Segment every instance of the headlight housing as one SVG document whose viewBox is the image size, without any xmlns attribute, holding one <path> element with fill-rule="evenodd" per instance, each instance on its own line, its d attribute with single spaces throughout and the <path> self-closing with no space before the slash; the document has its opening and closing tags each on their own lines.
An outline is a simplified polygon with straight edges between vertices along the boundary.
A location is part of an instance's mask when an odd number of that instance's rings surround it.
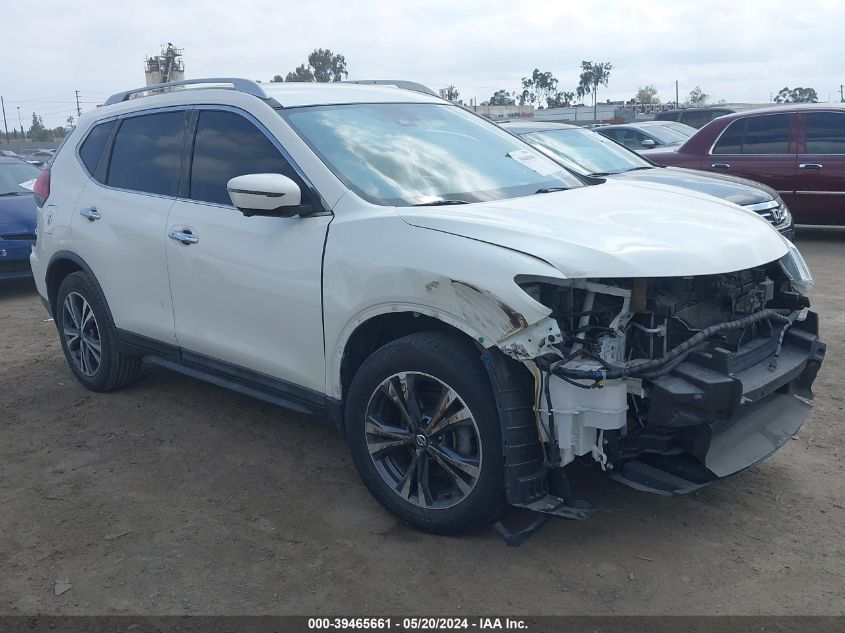
<svg viewBox="0 0 845 633">
<path fill-rule="evenodd" d="M 777 227 L 787 226 L 792 223 L 792 218 L 790 210 L 784 201 L 780 198 L 777 199 L 781 206 L 775 210 L 776 214 L 775 218 Z"/>
<path fill-rule="evenodd" d="M 780 265 L 793 284 L 796 289 L 803 294 L 807 294 L 814 286 L 814 281 L 811 273 L 803 257 L 796 246 L 790 241 L 783 237 L 788 249 L 788 253 L 780 259 Z"/>
</svg>

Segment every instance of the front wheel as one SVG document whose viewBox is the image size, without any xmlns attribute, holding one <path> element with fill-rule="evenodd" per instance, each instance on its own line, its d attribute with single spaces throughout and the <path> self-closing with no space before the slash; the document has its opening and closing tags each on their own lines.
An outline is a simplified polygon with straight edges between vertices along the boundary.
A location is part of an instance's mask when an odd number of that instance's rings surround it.
<svg viewBox="0 0 845 633">
<path fill-rule="evenodd" d="M 446 534 L 463 532 L 489 524 L 504 505 L 503 462 L 499 421 L 490 384 L 475 347 L 456 336 L 431 332 L 410 335 L 392 342 L 373 353 L 363 364 L 352 381 L 346 408 L 346 431 L 354 463 L 365 484 L 378 501 L 406 523 L 427 531 Z"/>
</svg>

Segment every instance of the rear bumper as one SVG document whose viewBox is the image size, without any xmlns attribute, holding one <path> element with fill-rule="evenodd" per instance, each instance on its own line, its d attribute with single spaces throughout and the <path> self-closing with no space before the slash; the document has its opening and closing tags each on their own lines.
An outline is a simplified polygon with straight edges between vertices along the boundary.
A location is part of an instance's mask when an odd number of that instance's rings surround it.
<svg viewBox="0 0 845 633">
<path fill-rule="evenodd" d="M 805 320 L 796 322 L 786 334 L 780 354 L 774 364 L 774 340 L 758 341 L 740 353 L 713 353 L 693 355 L 669 374 L 656 380 L 652 386 L 650 407 L 646 428 L 620 439 L 613 448 L 617 468 L 612 476 L 619 481 L 639 489 L 664 494 L 686 493 L 750 467 L 769 456 L 790 440 L 807 419 L 812 407 L 812 385 L 824 358 L 825 346 L 818 338 L 818 317 L 811 311 Z"/>
</svg>

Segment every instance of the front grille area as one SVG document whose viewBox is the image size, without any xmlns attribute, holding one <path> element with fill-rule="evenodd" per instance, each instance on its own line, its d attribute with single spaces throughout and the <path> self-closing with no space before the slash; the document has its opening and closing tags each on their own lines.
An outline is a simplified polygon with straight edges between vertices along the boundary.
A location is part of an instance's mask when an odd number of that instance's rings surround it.
<svg viewBox="0 0 845 633">
<path fill-rule="evenodd" d="M 785 220 L 785 213 L 782 205 L 775 200 L 769 201 L 771 202 L 748 205 L 746 208 L 755 212 L 772 224 L 776 226 L 780 225 Z"/>
</svg>

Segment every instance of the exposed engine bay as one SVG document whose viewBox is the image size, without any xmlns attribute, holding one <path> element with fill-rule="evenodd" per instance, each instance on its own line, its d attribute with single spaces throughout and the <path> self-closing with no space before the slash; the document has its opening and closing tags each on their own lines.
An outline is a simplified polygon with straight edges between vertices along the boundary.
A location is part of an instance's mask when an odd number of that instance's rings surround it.
<svg viewBox="0 0 845 633">
<path fill-rule="evenodd" d="M 781 260 L 747 270 L 706 276 L 571 280 L 561 283 L 530 279 L 517 280 L 525 291 L 552 311 L 549 318 L 501 349 L 527 364 L 536 378 L 535 408 L 538 431 L 549 468 L 561 468 L 578 459 L 594 460 L 609 474 L 634 487 L 664 494 L 686 492 L 741 470 L 773 453 L 795 433 L 807 416 L 812 396 L 810 388 L 824 355 L 824 344 L 817 339 L 818 320 L 803 292 L 811 280 L 802 259 L 792 251 Z"/>
</svg>

